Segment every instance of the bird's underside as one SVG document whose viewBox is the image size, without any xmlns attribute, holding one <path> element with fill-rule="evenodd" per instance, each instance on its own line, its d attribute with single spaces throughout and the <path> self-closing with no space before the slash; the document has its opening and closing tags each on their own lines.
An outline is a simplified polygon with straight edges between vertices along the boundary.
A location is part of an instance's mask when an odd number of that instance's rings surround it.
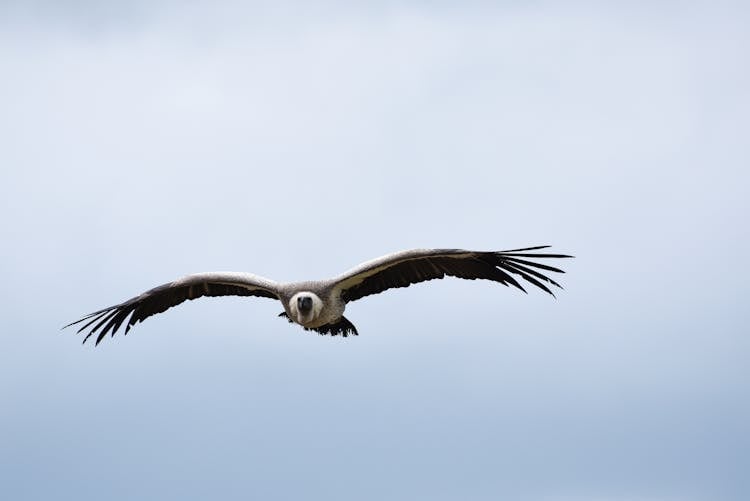
<svg viewBox="0 0 750 501">
<path fill-rule="evenodd" d="M 471 280 L 481 279 L 494 281 L 526 292 L 521 283 L 530 284 L 554 296 L 549 286 L 562 287 L 546 273 L 565 273 L 561 269 L 535 261 L 539 259 L 569 258 L 573 256 L 537 252 L 549 246 L 538 246 L 514 250 L 485 252 L 456 249 L 418 249 L 393 253 L 362 264 L 332 279 L 311 282 L 281 283 L 248 273 L 224 272 L 192 274 L 154 288 L 124 302 L 96 311 L 64 327 L 80 324 L 79 333 L 88 330 L 83 342 L 95 334 L 97 346 L 108 334 L 114 335 L 121 326 L 125 325 L 125 334 L 137 323 L 186 301 L 206 296 L 253 296 L 280 300 L 285 310 L 279 316 L 322 335 L 358 335 L 356 328 L 343 314 L 346 303 L 393 288 L 407 287 L 412 284 L 451 276 Z"/>
<path fill-rule="evenodd" d="M 342 316 L 338 322 L 325 324 L 318 327 L 302 327 L 306 331 L 314 331 L 322 335 L 329 335 L 334 336 L 341 335 L 344 337 L 351 335 L 358 335 L 356 328 L 349 320 Z M 290 323 L 295 323 L 285 311 L 277 315 L 286 319 Z"/>
</svg>

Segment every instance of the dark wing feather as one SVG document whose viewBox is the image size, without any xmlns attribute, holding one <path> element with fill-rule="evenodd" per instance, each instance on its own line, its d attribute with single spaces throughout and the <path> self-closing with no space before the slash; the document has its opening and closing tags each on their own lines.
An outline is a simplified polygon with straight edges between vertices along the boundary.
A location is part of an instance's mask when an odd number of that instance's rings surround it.
<svg viewBox="0 0 750 501">
<path fill-rule="evenodd" d="M 340 289 L 343 299 L 348 302 L 393 288 L 407 287 L 412 284 L 450 276 L 472 280 L 479 279 L 490 280 L 525 291 L 518 279 L 519 278 L 555 296 L 545 283 L 561 288 L 558 283 L 537 269 L 548 272 L 563 273 L 562 269 L 528 260 L 532 259 L 567 258 L 573 256 L 535 252 L 549 246 L 539 246 L 496 252 L 481 252 L 456 249 L 420 249 L 395 253 L 363 264 L 336 278 L 336 287 Z"/>
<path fill-rule="evenodd" d="M 278 299 L 276 282 L 247 273 L 222 272 L 224 273 L 203 273 L 191 275 L 157 287 L 127 301 L 92 313 L 77 321 L 68 324 L 64 328 L 85 322 L 78 330 L 79 333 L 90 328 L 83 342 L 98 332 L 96 342 L 97 346 L 110 331 L 113 336 L 129 316 L 125 329 L 125 335 L 132 326 L 151 316 L 165 311 L 186 301 L 206 296 L 254 296 Z"/>
</svg>

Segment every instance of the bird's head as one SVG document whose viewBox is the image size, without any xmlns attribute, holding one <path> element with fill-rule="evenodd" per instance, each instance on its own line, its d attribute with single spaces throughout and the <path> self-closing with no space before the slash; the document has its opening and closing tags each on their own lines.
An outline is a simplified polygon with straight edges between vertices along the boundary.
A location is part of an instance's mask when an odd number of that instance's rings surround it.
<svg viewBox="0 0 750 501">
<path fill-rule="evenodd" d="M 317 295 L 308 291 L 304 291 L 296 294 L 292 297 L 289 306 L 294 320 L 298 323 L 304 325 L 312 323 L 320 314 L 323 307 L 323 303 Z"/>
</svg>

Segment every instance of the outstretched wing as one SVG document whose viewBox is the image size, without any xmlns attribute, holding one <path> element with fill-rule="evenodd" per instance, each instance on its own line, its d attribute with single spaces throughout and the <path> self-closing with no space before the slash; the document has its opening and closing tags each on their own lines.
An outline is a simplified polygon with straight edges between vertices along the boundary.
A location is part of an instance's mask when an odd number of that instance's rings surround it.
<svg viewBox="0 0 750 501">
<path fill-rule="evenodd" d="M 64 328 L 84 322 L 77 332 L 90 329 L 83 342 L 99 330 L 96 342 L 97 346 L 110 330 L 113 336 L 130 314 L 125 330 L 125 334 L 137 323 L 151 316 L 162 312 L 185 301 L 207 296 L 256 296 L 278 299 L 278 287 L 276 282 L 247 273 L 225 272 L 190 274 L 175 281 L 151 289 L 127 301 L 92 313 L 79 320 L 67 325 Z"/>
<path fill-rule="evenodd" d="M 342 297 L 346 302 L 352 301 L 393 288 L 407 287 L 412 284 L 435 279 L 441 279 L 446 275 L 470 280 L 481 279 L 490 280 L 514 287 L 526 292 L 518 279 L 530 283 L 554 296 L 550 289 L 545 283 L 561 288 L 562 287 L 543 272 L 565 273 L 561 269 L 536 262 L 529 259 L 566 258 L 573 257 L 566 255 L 535 252 L 550 246 L 537 246 L 527 248 L 493 252 L 484 252 L 455 249 L 418 249 L 399 252 L 381 257 L 362 264 L 334 279 L 335 287 L 341 291 Z"/>
</svg>

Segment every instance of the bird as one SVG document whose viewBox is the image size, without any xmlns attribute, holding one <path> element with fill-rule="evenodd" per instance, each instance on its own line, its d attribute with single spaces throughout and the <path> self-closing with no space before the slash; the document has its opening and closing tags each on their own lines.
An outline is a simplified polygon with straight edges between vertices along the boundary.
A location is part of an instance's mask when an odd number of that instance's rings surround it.
<svg viewBox="0 0 750 501">
<path fill-rule="evenodd" d="M 527 282 L 555 297 L 548 284 L 563 289 L 561 285 L 543 272 L 565 273 L 561 269 L 535 261 L 539 259 L 573 258 L 569 255 L 538 252 L 551 246 L 542 245 L 502 251 L 474 251 L 459 249 L 414 249 L 392 253 L 363 263 L 331 279 L 283 283 L 249 273 L 239 272 L 212 272 L 191 274 L 151 289 L 124 302 L 93 312 L 74 322 L 65 325 L 63 329 L 82 323 L 77 333 L 87 331 L 83 343 L 96 334 L 96 346 L 110 333 L 112 338 L 125 322 L 125 336 L 135 324 L 186 301 L 208 296 L 252 296 L 280 300 L 285 310 L 277 315 L 321 335 L 340 336 L 359 335 L 356 327 L 343 315 L 347 303 L 389 290 L 448 276 L 471 280 L 489 280 L 527 292 L 520 283 Z"/>
</svg>

